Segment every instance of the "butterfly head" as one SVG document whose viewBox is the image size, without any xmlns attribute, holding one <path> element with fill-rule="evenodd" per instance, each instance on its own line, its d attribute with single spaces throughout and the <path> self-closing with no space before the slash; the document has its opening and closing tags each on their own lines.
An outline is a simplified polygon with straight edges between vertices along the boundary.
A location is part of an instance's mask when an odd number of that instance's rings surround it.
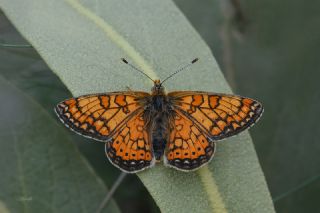
<svg viewBox="0 0 320 213">
<path fill-rule="evenodd" d="M 162 84 L 158 78 L 157 80 L 152 81 L 154 82 L 154 85 L 151 90 L 153 96 L 154 95 L 161 95 L 165 94 L 165 90 L 163 86 L 162 85 Z"/>
</svg>

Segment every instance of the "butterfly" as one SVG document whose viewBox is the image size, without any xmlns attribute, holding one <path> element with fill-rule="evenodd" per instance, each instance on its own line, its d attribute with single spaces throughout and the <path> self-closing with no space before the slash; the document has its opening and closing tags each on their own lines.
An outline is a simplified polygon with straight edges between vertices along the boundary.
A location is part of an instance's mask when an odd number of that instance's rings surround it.
<svg viewBox="0 0 320 213">
<path fill-rule="evenodd" d="M 55 108 L 55 112 L 63 123 L 72 130 L 82 135 L 105 143 L 105 153 L 110 162 L 121 170 L 128 173 L 135 173 L 151 167 L 162 160 L 165 165 L 183 171 L 193 171 L 208 163 L 213 158 L 216 148 L 216 142 L 239 133 L 253 125 L 259 119 L 263 112 L 263 107 L 258 101 L 241 96 L 198 91 L 177 91 L 166 93 L 162 82 L 199 60 L 195 58 L 191 63 L 174 73 L 163 81 L 153 80 L 148 76 L 154 83 L 150 93 L 139 91 L 125 91 L 85 95 L 68 99 L 59 103 Z M 140 72 L 144 73 L 123 59 L 122 60 Z"/>
</svg>

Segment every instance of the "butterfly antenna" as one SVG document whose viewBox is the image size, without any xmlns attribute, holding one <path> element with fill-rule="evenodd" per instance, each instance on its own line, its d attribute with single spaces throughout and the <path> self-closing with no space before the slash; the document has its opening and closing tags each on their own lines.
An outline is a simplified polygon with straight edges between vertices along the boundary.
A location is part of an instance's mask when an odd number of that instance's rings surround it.
<svg viewBox="0 0 320 213">
<path fill-rule="evenodd" d="M 155 81 L 149 76 L 145 73 L 131 64 L 124 58 L 121 58 L 122 61 L 127 64 L 132 68 L 137 71 L 141 73 L 147 77 L 153 82 Z"/>
<path fill-rule="evenodd" d="M 196 58 L 194 59 L 189 63 L 179 69 L 163 80 L 161 84 L 162 84 L 167 80 L 171 78 L 173 76 L 187 68 L 199 60 L 199 58 Z"/>
</svg>

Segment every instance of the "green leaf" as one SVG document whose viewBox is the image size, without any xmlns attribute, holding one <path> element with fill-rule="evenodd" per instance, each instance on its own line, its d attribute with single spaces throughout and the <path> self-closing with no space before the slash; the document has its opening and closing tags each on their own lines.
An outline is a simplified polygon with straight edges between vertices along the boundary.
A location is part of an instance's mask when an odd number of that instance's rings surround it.
<svg viewBox="0 0 320 213">
<path fill-rule="evenodd" d="M 320 25 L 320 14 L 317 10 L 320 6 L 320 1 L 308 1 L 310 2 L 284 0 L 280 2 L 276 0 L 264 1 L 204 1 L 200 4 L 195 1 L 175 0 L 178 5 L 209 45 L 223 68 L 227 67 L 223 60 L 219 60 L 224 57 L 226 47 L 220 35 L 224 27 L 229 24 L 229 48 L 232 55 L 232 65 L 236 84 L 235 91 L 250 97 L 258 97 L 264 105 L 266 110 L 265 114 L 262 118 L 260 128 L 255 128 L 251 131 L 262 168 L 265 174 L 275 205 L 276 211 L 293 213 L 304 212 L 319 212 L 320 182 L 319 158 L 320 146 L 319 140 L 320 135 L 317 112 L 320 107 L 320 90 L 319 85 L 320 71 L 319 51 L 320 39 L 320 28 L 316 27 Z M 233 23 L 226 23 L 228 18 L 221 18 L 227 11 L 222 10 L 221 3 L 225 2 L 238 2 L 244 20 L 241 33 L 239 29 L 239 17 L 233 17 Z M 213 11 L 212 8 L 219 8 Z M 229 10 L 233 10 L 232 6 Z"/>
<path fill-rule="evenodd" d="M 158 78 L 162 79 L 169 75 L 182 64 L 188 62 L 197 56 L 201 61 L 190 69 L 170 80 L 166 85 L 168 90 L 203 90 L 230 93 L 230 89 L 226 83 L 209 49 L 171 1 L 157 1 L 143 0 L 138 2 L 128 1 L 102 1 L 93 3 L 89 1 L 68 0 L 64 1 L 32 0 L 28 2 L 22 2 L 15 0 L 0 0 L 0 4 L 6 14 L 18 29 L 46 61 L 51 68 L 61 79 L 75 96 L 83 94 L 120 90 L 124 90 L 128 86 L 134 90 L 149 90 L 153 83 L 120 62 L 120 58 L 125 57 L 153 78 Z M 204 167 L 196 172 L 185 173 L 166 168 L 161 165 L 138 174 L 163 212 L 179 212 L 183 211 L 194 212 L 210 212 L 214 211 L 221 212 L 233 211 L 242 212 L 274 212 L 272 202 L 248 132 L 238 136 L 219 143 L 215 158 L 208 167 Z"/>
<path fill-rule="evenodd" d="M 0 72 L 3 77 L 17 88 L 23 91 L 24 95 L 28 96 L 38 103 L 58 122 L 56 115 L 52 109 L 59 102 L 71 96 L 71 94 L 60 80 L 49 68 L 33 48 L 1 48 L 0 42 L 0 61 L 4 62 L 0 64 Z M 88 139 L 77 134 L 70 134 L 72 142 L 78 147 L 80 152 L 88 161 L 96 172 L 107 186 L 112 186 L 121 171 L 109 163 L 105 156 L 103 143 L 92 143 L 92 140 Z M 121 206 L 134 205 L 136 210 L 140 212 L 144 209 L 153 207 L 153 209 L 158 210 L 158 208 L 145 187 L 136 175 L 126 176 L 125 180 L 118 189 L 114 199 L 121 201 Z M 23 40 L 20 35 L 0 10 L 1 36 L 0 40 L 7 44 L 27 44 L 27 41 Z M 148 202 L 146 206 L 146 201 Z"/>
<path fill-rule="evenodd" d="M 71 142 L 67 133 L 36 103 L 31 99 L 27 97 L 19 90 L 0 77 L 0 98 L 2 101 L 0 107 L 0 135 L 1 139 L 0 146 L 0 167 L 1 171 L 0 188 L 0 212 L 70 212 L 74 211 L 83 212 L 94 212 L 105 195 L 106 188 L 100 179 L 96 177 L 93 171 Z M 108 209 L 114 212 L 119 212 L 113 201 Z"/>
</svg>

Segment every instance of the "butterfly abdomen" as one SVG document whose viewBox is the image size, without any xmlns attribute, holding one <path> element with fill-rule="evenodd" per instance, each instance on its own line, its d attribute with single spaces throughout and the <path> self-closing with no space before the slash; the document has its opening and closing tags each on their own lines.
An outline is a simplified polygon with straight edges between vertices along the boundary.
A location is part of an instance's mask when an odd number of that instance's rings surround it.
<svg viewBox="0 0 320 213">
<path fill-rule="evenodd" d="M 165 95 L 154 95 L 152 98 L 151 106 L 149 111 L 152 119 L 151 132 L 151 138 L 154 156 L 157 161 L 159 161 L 164 153 L 165 148 L 167 143 L 167 139 L 169 135 L 168 128 L 167 109 L 167 99 Z"/>
<path fill-rule="evenodd" d="M 165 117 L 161 114 L 157 114 L 159 115 L 155 118 L 152 131 L 152 142 L 154 155 L 157 161 L 159 161 L 161 158 L 164 152 L 167 142 L 168 134 L 167 123 Z"/>
</svg>

